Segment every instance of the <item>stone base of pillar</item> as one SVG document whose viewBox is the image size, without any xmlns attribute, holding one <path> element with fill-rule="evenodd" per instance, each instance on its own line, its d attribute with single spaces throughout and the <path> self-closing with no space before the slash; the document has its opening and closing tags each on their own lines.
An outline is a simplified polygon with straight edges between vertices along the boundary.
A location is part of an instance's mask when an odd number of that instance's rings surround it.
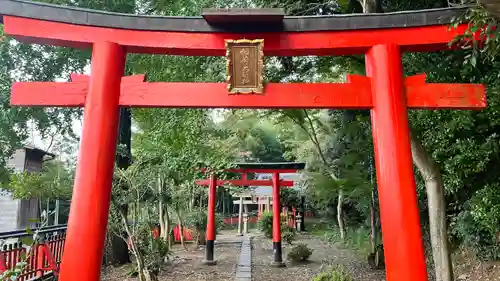
<svg viewBox="0 0 500 281">
<path fill-rule="evenodd" d="M 271 264 L 272 267 L 283 267 L 287 265 L 283 262 L 282 255 L 282 249 L 281 242 L 273 242 L 273 261 Z"/>
<path fill-rule="evenodd" d="M 201 262 L 205 265 L 216 265 L 218 261 L 214 260 L 214 240 L 207 240 L 206 242 L 205 255 L 205 259 Z"/>
<path fill-rule="evenodd" d="M 286 264 L 283 262 L 278 262 L 274 261 L 272 262 L 271 262 L 270 266 L 272 267 L 281 268 L 286 267 Z"/>
<path fill-rule="evenodd" d="M 217 265 L 217 260 L 203 260 L 202 263 L 204 265 L 212 266 Z"/>
</svg>

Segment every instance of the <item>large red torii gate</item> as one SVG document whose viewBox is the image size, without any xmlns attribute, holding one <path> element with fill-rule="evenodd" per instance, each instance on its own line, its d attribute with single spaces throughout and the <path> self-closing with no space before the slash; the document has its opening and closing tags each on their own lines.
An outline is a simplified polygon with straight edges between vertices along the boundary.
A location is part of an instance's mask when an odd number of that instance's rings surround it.
<svg viewBox="0 0 500 281">
<path fill-rule="evenodd" d="M 285 17 L 281 14 L 266 10 L 262 17 L 254 10 L 250 16 L 241 11 L 220 16 L 207 14 L 205 18 L 149 17 L 102 12 L 15 0 L 0 0 L 0 13 L 5 33 L 23 42 L 92 49 L 91 77 L 73 76 L 72 82 L 62 83 L 43 82 L 33 83 L 14 83 L 12 90 L 12 104 L 23 106 L 85 106 L 84 123 L 64 254 L 60 275 L 61 281 L 99 281 L 102 254 L 109 208 L 118 123 L 119 106 L 140 107 L 309 108 L 371 109 L 371 115 L 387 277 L 387 281 L 425 281 L 427 277 L 411 156 L 407 112 L 407 108 L 442 109 L 480 109 L 486 106 L 485 90 L 482 85 L 462 84 L 427 84 L 423 75 L 404 78 L 401 57 L 402 52 L 423 52 L 449 49 L 448 43 L 468 28 L 465 24 L 451 30 L 447 25 L 452 17 L 463 13 L 464 9 L 442 9 L 385 14 L 309 17 Z M 147 83 L 142 76 L 123 77 L 126 52 L 202 56 L 223 56 L 226 52 L 224 39 L 264 39 L 264 54 L 269 56 L 330 55 L 365 54 L 367 76 L 350 76 L 347 83 L 268 83 L 262 95 L 229 95 L 225 83 Z M 241 24 L 240 15 L 247 23 Z"/>
</svg>

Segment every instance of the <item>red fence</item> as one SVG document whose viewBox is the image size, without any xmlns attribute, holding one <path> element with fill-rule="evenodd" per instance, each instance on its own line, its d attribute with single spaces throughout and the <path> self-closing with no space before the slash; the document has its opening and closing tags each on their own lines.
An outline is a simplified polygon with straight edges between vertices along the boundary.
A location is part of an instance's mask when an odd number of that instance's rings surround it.
<svg viewBox="0 0 500 281">
<path fill-rule="evenodd" d="M 237 224 L 238 222 L 238 216 L 234 216 L 229 218 L 224 218 L 224 224 Z M 258 221 L 258 217 L 256 216 L 251 216 L 248 218 L 248 222 L 251 223 L 256 223 Z"/>
<path fill-rule="evenodd" d="M 183 230 L 184 237 L 184 241 L 193 241 L 192 230 L 186 227 L 184 227 Z M 180 242 L 180 227 L 178 224 L 173 230 L 174 237 L 174 241 L 176 242 Z"/>
<path fill-rule="evenodd" d="M 20 281 L 31 280 L 35 280 L 49 274 L 57 275 L 63 252 L 65 237 L 66 226 L 61 226 L 42 228 L 39 232 L 39 241 L 36 245 L 29 247 L 22 242 L 23 238 L 32 237 L 32 235 L 25 231 L 17 231 L 0 233 L 0 239 L 3 243 L 0 253 L 0 275 L 6 271 L 14 268 L 21 262 L 25 262 L 24 271 L 15 279 Z"/>
</svg>

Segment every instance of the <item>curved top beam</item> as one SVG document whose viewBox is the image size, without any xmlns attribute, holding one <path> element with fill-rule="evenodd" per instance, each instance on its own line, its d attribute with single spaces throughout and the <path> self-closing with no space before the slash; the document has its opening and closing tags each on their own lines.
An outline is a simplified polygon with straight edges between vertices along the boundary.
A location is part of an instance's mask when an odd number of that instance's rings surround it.
<svg viewBox="0 0 500 281">
<path fill-rule="evenodd" d="M 184 32 L 209 32 L 213 33 L 226 32 L 295 32 L 328 31 L 414 27 L 449 24 L 452 17 L 462 14 L 467 7 L 437 9 L 377 14 L 359 14 L 318 16 L 284 17 L 282 21 L 277 24 L 268 25 L 250 24 L 212 25 L 202 17 L 175 17 L 123 14 L 42 3 L 18 0 L 0 0 L 0 21 L 3 16 L 10 16 L 78 25 L 133 30 Z"/>
</svg>

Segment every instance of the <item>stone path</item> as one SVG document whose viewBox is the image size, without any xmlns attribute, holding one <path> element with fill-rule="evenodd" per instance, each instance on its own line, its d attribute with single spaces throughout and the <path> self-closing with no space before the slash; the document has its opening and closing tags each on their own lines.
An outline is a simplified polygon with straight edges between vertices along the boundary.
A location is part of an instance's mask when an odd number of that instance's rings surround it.
<svg viewBox="0 0 500 281">
<path fill-rule="evenodd" d="M 240 252 L 239 261 L 236 270 L 235 281 L 252 281 L 252 267 L 251 269 L 252 261 L 252 252 L 251 241 L 250 236 L 246 235 L 242 237 L 241 249 Z"/>
</svg>

